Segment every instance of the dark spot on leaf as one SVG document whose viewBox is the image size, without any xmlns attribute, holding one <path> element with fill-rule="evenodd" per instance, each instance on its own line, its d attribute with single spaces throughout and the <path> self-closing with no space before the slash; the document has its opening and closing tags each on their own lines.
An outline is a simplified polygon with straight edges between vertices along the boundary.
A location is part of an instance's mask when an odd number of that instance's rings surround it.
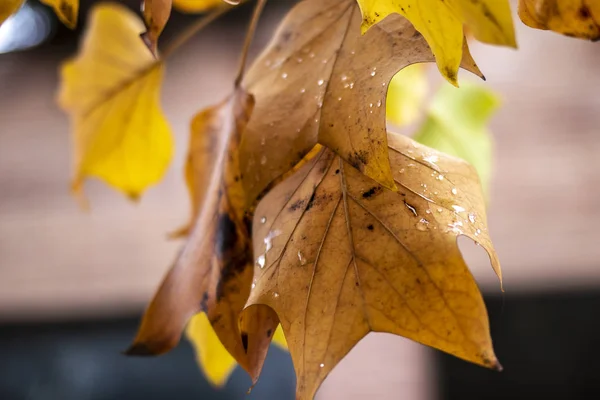
<svg viewBox="0 0 600 400">
<path fill-rule="evenodd" d="M 200 310 L 204 312 L 207 312 L 208 308 L 208 302 L 209 296 L 207 292 L 204 292 L 200 304 Z"/>
<path fill-rule="evenodd" d="M 339 175 L 340 169 L 336 169 L 335 172 L 336 176 L 338 173 Z"/>
<path fill-rule="evenodd" d="M 292 212 L 297 210 L 303 208 L 304 205 L 306 201 L 305 199 L 300 199 L 292 203 L 288 209 L 289 211 L 293 211 Z M 313 195 L 314 197 L 314 194 Z"/>
<path fill-rule="evenodd" d="M 365 168 L 363 167 L 368 164 L 368 154 L 365 150 L 361 150 L 353 153 L 349 155 L 348 160 L 348 161 L 352 166 L 361 171 Z"/>
<path fill-rule="evenodd" d="M 238 235 L 237 230 L 235 224 L 227 213 L 221 215 L 218 222 L 216 239 L 215 248 L 216 253 L 221 257 L 230 250 L 234 248 L 236 244 L 238 239 Z"/>
<path fill-rule="evenodd" d="M 373 186 L 367 191 L 362 194 L 362 197 L 366 199 L 370 198 L 375 195 L 376 195 L 382 191 L 382 187 L 380 186 Z"/>
<path fill-rule="evenodd" d="M 374 226 L 373 224 L 369 224 L 367 227 L 367 228 L 369 231 L 373 231 L 374 230 Z"/>
<path fill-rule="evenodd" d="M 582 5 L 579 9 L 578 12 L 578 16 L 582 19 L 587 19 L 591 17 L 591 13 L 589 9 L 586 5 Z"/>
<path fill-rule="evenodd" d="M 316 194 L 314 191 L 310 199 L 309 200 L 308 204 L 306 208 L 306 211 L 308 211 L 313 207 Z"/>
<path fill-rule="evenodd" d="M 272 331 L 271 329 L 268 329 L 266 334 L 267 338 L 271 337 Z"/>
<path fill-rule="evenodd" d="M 247 354 L 248 348 L 248 335 L 246 332 L 242 332 L 241 334 L 241 338 L 244 349 L 244 350 Z"/>
</svg>

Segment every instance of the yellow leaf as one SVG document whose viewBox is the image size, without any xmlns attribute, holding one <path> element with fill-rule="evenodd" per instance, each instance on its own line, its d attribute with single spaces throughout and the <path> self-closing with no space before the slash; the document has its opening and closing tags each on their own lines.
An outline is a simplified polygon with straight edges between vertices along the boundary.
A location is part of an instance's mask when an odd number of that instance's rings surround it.
<svg viewBox="0 0 600 400">
<path fill-rule="evenodd" d="M 41 0 L 41 2 L 53 8 L 56 14 L 59 18 L 65 25 L 71 29 L 73 29 L 76 27 L 77 23 L 79 8 L 79 0 Z"/>
<path fill-rule="evenodd" d="M 59 104 L 71 116 L 75 146 L 75 175 L 71 184 L 76 194 L 81 192 L 84 180 L 88 177 L 97 177 L 134 199 L 139 197 L 145 189 L 159 181 L 165 173 L 173 154 L 173 139 L 167 122 L 160 107 L 160 91 L 164 70 L 163 64 L 156 61 L 139 38 L 145 27 L 137 16 L 123 6 L 115 4 L 99 4 L 92 11 L 89 25 L 77 57 L 62 66 Z"/>
<path fill-rule="evenodd" d="M 0 27 L 3 22 L 20 9 L 24 2 L 24 0 L 2 0 L 0 3 Z"/>
<path fill-rule="evenodd" d="M 418 64 L 413 64 L 397 73 L 391 81 L 388 89 L 386 105 L 386 116 L 387 120 L 397 126 L 404 126 L 415 122 L 419 117 L 422 111 L 421 109 L 427 95 L 428 87 L 428 83 L 425 66 Z"/>
<path fill-rule="evenodd" d="M 584 39 L 595 40 L 600 40 L 600 1 L 594 0 L 520 0 L 518 10 L 521 20 L 527 25 L 534 28 L 554 31 L 565 35 Z"/>
<path fill-rule="evenodd" d="M 392 13 L 397 13 L 407 18 L 425 38 L 436 58 L 438 68 L 444 77 L 453 85 L 457 86 L 457 74 L 462 56 L 463 46 L 463 25 L 467 26 L 476 39 L 486 43 L 516 47 L 514 29 L 508 0 L 357 0 L 360 6 L 363 17 L 362 29 L 364 33 Z"/>
<path fill-rule="evenodd" d="M 282 176 L 301 160 L 318 142 L 330 148 L 362 172 L 391 189 L 395 187 L 388 159 L 385 114 L 385 96 L 389 82 L 397 71 L 413 63 L 434 61 L 433 56 L 426 42 L 407 20 L 397 15 L 389 17 L 381 25 L 360 36 L 361 15 L 355 0 L 305 0 L 295 6 L 283 21 L 271 43 L 247 72 L 243 85 L 256 99 L 256 106 L 241 143 L 241 165 L 244 183 L 249 199 L 254 200 L 274 181 Z M 464 53 L 462 66 L 476 74 L 480 74 L 467 49 Z"/>
<path fill-rule="evenodd" d="M 222 344 L 211 325 L 205 313 L 199 313 L 191 319 L 186 330 L 187 337 L 193 345 L 196 352 L 198 362 L 208 381 L 215 386 L 222 386 L 226 381 L 237 364 L 236 361 Z"/>
<path fill-rule="evenodd" d="M 248 306 L 259 304 L 271 307 L 278 315 L 285 333 L 297 375 L 297 399 L 312 399 L 321 382 L 354 345 L 370 331 L 395 333 L 490 368 L 500 368 L 492 347 L 487 313 L 481 294 L 458 249 L 457 236 L 464 235 L 478 243 L 488 252 L 494 269 L 500 277 L 500 266 L 487 231 L 484 200 L 476 171 L 465 162 L 421 145 L 401 135 L 390 134 L 388 138 L 390 159 L 399 192 L 392 192 L 365 176 L 330 150 L 325 149 L 296 173 L 270 191 L 260 202 L 255 213 L 253 235 L 254 253 L 261 268 L 255 268 L 255 287 L 250 294 Z"/>
<path fill-rule="evenodd" d="M 172 5 L 172 0 L 143 0 L 142 6 L 143 4 L 142 10 L 147 30 L 146 32 L 142 34 L 142 38 L 148 47 L 156 57 L 157 53 L 157 41 L 165 26 L 170 16 Z"/>
<path fill-rule="evenodd" d="M 173 0 L 173 6 L 179 11 L 189 13 L 204 12 L 208 10 L 216 7 L 223 4 L 224 0 Z"/>
</svg>

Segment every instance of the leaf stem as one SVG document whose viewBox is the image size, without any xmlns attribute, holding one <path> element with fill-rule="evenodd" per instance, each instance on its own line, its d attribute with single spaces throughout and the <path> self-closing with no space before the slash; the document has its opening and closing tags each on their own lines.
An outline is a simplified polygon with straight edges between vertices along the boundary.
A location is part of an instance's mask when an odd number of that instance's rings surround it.
<svg viewBox="0 0 600 400">
<path fill-rule="evenodd" d="M 239 87 L 244 75 L 249 49 L 255 34 L 256 29 L 261 15 L 267 0 L 257 0 L 249 26 L 246 35 L 240 58 L 238 70 L 235 81 L 234 85 L 236 88 Z"/>
<path fill-rule="evenodd" d="M 161 58 L 164 60 L 170 56 L 197 33 L 214 21 L 235 7 L 227 3 L 208 14 L 191 25 L 176 37 L 173 42 L 168 45 Z"/>
</svg>

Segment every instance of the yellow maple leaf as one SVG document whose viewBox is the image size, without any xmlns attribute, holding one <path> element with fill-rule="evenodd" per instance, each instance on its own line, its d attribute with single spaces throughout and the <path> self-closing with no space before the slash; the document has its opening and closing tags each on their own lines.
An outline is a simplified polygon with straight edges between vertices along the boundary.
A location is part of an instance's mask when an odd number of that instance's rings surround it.
<svg viewBox="0 0 600 400">
<path fill-rule="evenodd" d="M 569 36 L 592 40 L 600 40 L 600 34 L 600 12 L 600 2 L 591 0 L 520 0 L 518 12 L 521 19 L 528 26 L 539 29 L 550 30 Z"/>
<path fill-rule="evenodd" d="M 223 4 L 225 0 L 173 0 L 173 6 L 178 10 L 184 12 L 190 13 L 203 12 Z"/>
<path fill-rule="evenodd" d="M 47 5 L 52 7 L 58 17 L 65 25 L 71 29 L 75 28 L 77 24 L 78 15 L 79 7 L 79 0 L 41 0 L 41 2 Z"/>
<path fill-rule="evenodd" d="M 61 67 L 61 82 L 58 101 L 64 110 L 70 115 L 74 129 L 75 172 L 72 184 L 74 192 L 80 193 L 85 178 L 91 176 L 99 178 L 132 198 L 137 198 L 149 186 L 159 181 L 165 173 L 173 154 L 173 139 L 167 122 L 160 107 L 160 90 L 164 69 L 163 64 L 156 61 L 139 37 L 145 28 L 141 20 L 123 6 L 115 4 L 99 4 L 92 11 L 88 28 L 78 56 Z"/>
<path fill-rule="evenodd" d="M 210 321 L 205 313 L 199 313 L 192 318 L 189 323 L 186 332 L 187 338 L 192 344 L 196 352 L 197 361 L 206 377 L 209 382 L 216 386 L 221 386 L 225 384 L 228 378 L 237 364 L 236 360 L 231 355 L 223 345 L 212 327 Z M 280 325 L 279 325 L 273 337 L 273 342 L 282 348 L 287 349 L 287 343 Z"/>
<path fill-rule="evenodd" d="M 2 0 L 0 3 L 0 25 L 12 15 L 20 9 L 24 2 L 24 0 Z"/>
<path fill-rule="evenodd" d="M 438 67 L 443 76 L 453 85 L 457 85 L 457 73 L 462 58 L 463 46 L 463 26 L 467 26 L 475 38 L 485 43 L 511 46 L 516 47 L 514 30 L 508 0 L 357 0 L 363 15 L 362 32 L 366 31 L 392 13 L 397 13 L 407 18 L 425 38 L 435 56 Z"/>
</svg>

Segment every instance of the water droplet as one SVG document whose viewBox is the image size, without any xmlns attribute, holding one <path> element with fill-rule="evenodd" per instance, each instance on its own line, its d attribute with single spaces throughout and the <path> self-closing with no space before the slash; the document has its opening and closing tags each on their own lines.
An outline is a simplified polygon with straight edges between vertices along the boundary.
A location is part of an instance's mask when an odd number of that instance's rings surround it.
<svg viewBox="0 0 600 400">
<path fill-rule="evenodd" d="M 468 218 L 471 223 L 475 223 L 476 219 L 476 215 L 473 213 L 469 213 L 468 216 Z"/>
<path fill-rule="evenodd" d="M 338 97 L 338 99 L 336 100 L 341 101 L 342 99 L 342 97 Z"/>
<path fill-rule="evenodd" d="M 267 218 L 263 216 L 260 220 L 260 221 L 262 224 L 266 223 L 267 219 Z"/>
<path fill-rule="evenodd" d="M 403 169 L 402 167 L 399 171 L 399 173 L 404 173 L 405 171 L 404 167 Z"/>
<path fill-rule="evenodd" d="M 409 204 L 405 202 L 406 203 L 404 203 L 407 208 L 412 212 L 414 216 L 418 216 L 417 211 L 414 207 Z"/>
<path fill-rule="evenodd" d="M 463 212 L 466 210 L 462 207 L 457 205 L 453 205 L 452 207 L 455 211 L 456 212 Z"/>
<path fill-rule="evenodd" d="M 263 255 L 258 256 L 256 263 L 257 261 L 257 265 L 261 268 L 264 268 L 266 260 L 264 253 Z"/>
<path fill-rule="evenodd" d="M 299 57 L 299 59 L 298 57 L 296 61 L 299 63 L 302 63 L 303 61 L 303 59 Z"/>
<path fill-rule="evenodd" d="M 324 80 L 322 79 L 321 79 L 317 82 L 318 86 L 322 86 L 324 84 Z"/>
<path fill-rule="evenodd" d="M 309 55 L 309 58 L 314 58 L 315 57 L 315 53 L 311 52 Z"/>
<path fill-rule="evenodd" d="M 284 74 L 283 72 L 281 76 L 283 79 L 287 79 L 288 75 L 288 74 L 284 72 Z"/>
<path fill-rule="evenodd" d="M 267 159 L 266 155 L 262 155 L 261 159 L 260 161 L 261 165 L 265 165 L 267 163 Z"/>
<path fill-rule="evenodd" d="M 282 232 L 279 230 L 272 230 L 274 231 L 270 231 L 268 234 L 264 239 L 265 247 L 265 251 L 268 252 L 272 247 L 272 241 L 275 237 L 279 236 Z"/>
<path fill-rule="evenodd" d="M 369 106 L 371 109 L 373 107 L 373 103 L 370 103 Z"/>
<path fill-rule="evenodd" d="M 438 208 L 437 211 L 440 213 L 443 211 L 442 208 Z"/>
<path fill-rule="evenodd" d="M 457 189 L 455 188 L 454 187 L 451 191 L 452 194 L 455 195 L 458 193 Z"/>
<path fill-rule="evenodd" d="M 254 289 L 256 287 L 256 283 L 254 281 L 251 286 L 251 289 Z"/>
<path fill-rule="evenodd" d="M 305 93 L 306 91 L 305 87 L 304 89 L 303 87 L 300 91 L 300 93 Z"/>
<path fill-rule="evenodd" d="M 427 219 L 422 218 L 416 225 L 416 228 L 420 231 L 425 231 L 428 229 L 429 221 L 425 220 Z"/>
<path fill-rule="evenodd" d="M 263 137 L 261 139 L 261 145 L 265 146 L 264 145 L 266 144 L 266 139 L 267 138 Z"/>
<path fill-rule="evenodd" d="M 445 177 L 443 176 L 445 175 L 439 174 L 436 179 L 441 181 L 444 180 Z"/>
<path fill-rule="evenodd" d="M 320 368 L 324 368 L 325 366 L 324 362 L 323 364 L 322 362 L 319 366 Z"/>
<path fill-rule="evenodd" d="M 481 233 L 481 229 L 477 229 L 475 233 L 475 236 L 479 236 Z"/>
<path fill-rule="evenodd" d="M 323 59 L 322 62 L 322 64 L 327 64 L 328 62 L 328 60 L 327 59 Z"/>
<path fill-rule="evenodd" d="M 426 210 L 427 215 L 428 214 L 431 214 L 431 210 L 427 209 L 429 210 Z"/>
<path fill-rule="evenodd" d="M 410 162 L 407 166 L 411 168 L 415 167 L 415 164 L 411 163 Z"/>
<path fill-rule="evenodd" d="M 302 255 L 301 251 L 298 251 L 297 255 L 301 265 L 306 265 L 306 258 Z"/>
<path fill-rule="evenodd" d="M 279 297 L 279 293 L 275 292 L 273 293 L 273 297 L 278 298 Z"/>
<path fill-rule="evenodd" d="M 382 103 L 382 102 L 380 99 L 377 103 L 377 107 L 381 107 Z"/>
<path fill-rule="evenodd" d="M 373 77 L 376 76 L 376 72 L 374 71 L 372 71 L 370 75 Z"/>
<path fill-rule="evenodd" d="M 345 75 L 342 75 L 341 77 L 341 81 L 344 82 L 349 78 Z"/>
</svg>

